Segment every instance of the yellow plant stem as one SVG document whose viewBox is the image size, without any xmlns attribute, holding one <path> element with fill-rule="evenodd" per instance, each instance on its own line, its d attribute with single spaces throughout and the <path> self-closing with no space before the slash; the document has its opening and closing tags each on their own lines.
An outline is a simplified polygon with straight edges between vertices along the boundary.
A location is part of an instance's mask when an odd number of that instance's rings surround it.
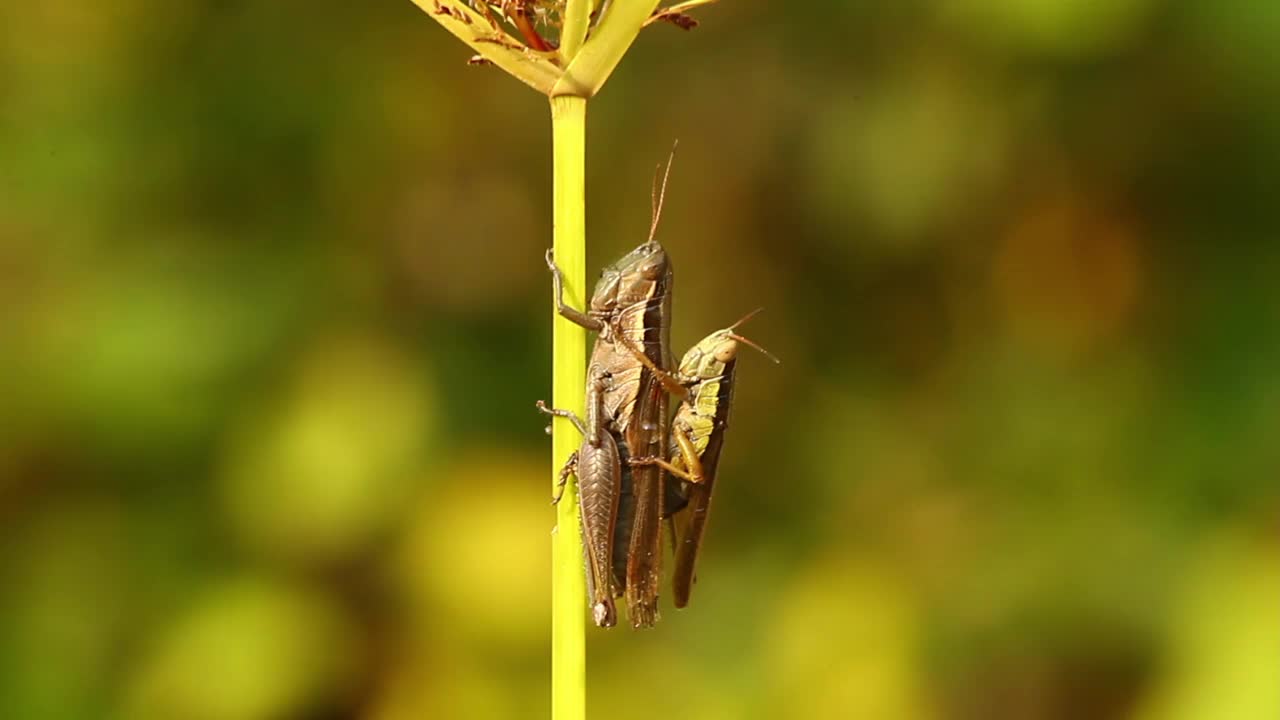
<svg viewBox="0 0 1280 720">
<path fill-rule="evenodd" d="M 590 15 L 594 8 L 595 3 L 591 0 L 568 0 L 565 4 L 564 14 L 562 23 L 559 53 L 566 64 L 574 58 L 584 43 L 590 22 Z"/>
<path fill-rule="evenodd" d="M 583 720 L 585 716 L 585 584 L 577 486 L 567 486 L 557 508 L 557 524 L 552 537 L 552 720 Z M 559 96 L 550 98 L 553 134 L 553 185 L 554 258 L 564 274 L 566 301 L 581 309 L 585 285 L 585 130 L 586 98 L 573 96 Z M 586 330 L 553 312 L 553 405 L 584 415 L 586 340 Z M 562 417 L 553 419 L 552 480 L 557 483 L 561 466 L 582 440 L 573 425 Z"/>
<path fill-rule="evenodd" d="M 659 0 L 612 0 L 592 32 L 591 36 L 574 56 L 562 75 L 550 92 L 551 96 L 566 95 L 593 96 L 600 90 L 657 6 Z"/>
<path fill-rule="evenodd" d="M 431 17 L 488 61 L 550 98 L 553 133 L 554 258 L 563 272 L 565 301 L 581 309 L 585 295 L 585 119 L 587 98 L 596 95 L 643 27 L 653 20 L 659 0 L 565 0 L 560 29 L 560 47 L 555 51 L 537 52 L 515 37 L 493 17 L 506 3 L 471 4 L 463 0 L 411 0 Z M 567 487 L 558 506 L 552 546 L 552 720 L 585 720 L 585 584 L 577 486 Z M 586 330 L 553 313 L 553 406 L 584 414 Z M 563 418 L 553 418 L 553 483 L 558 481 L 561 466 L 581 441 L 575 428 Z M 687 0 L 669 8 L 674 13 L 715 0 Z M 593 12 L 599 9 L 603 13 L 593 24 Z"/>
</svg>

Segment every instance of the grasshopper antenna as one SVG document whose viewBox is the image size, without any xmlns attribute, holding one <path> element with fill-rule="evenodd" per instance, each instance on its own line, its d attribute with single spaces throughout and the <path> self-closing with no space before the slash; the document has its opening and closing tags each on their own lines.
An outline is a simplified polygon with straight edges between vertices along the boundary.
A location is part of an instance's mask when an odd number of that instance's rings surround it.
<svg viewBox="0 0 1280 720">
<path fill-rule="evenodd" d="M 736 329 L 740 326 L 745 323 L 756 315 L 763 311 L 764 307 L 759 307 L 749 312 L 729 326 L 727 329 L 731 331 Z"/>
<path fill-rule="evenodd" d="M 763 347 L 747 338 L 737 333 L 729 332 L 728 336 L 737 341 L 745 344 L 760 352 L 776 364 L 781 364 L 781 360 Z"/>
<path fill-rule="evenodd" d="M 764 309 L 763 307 L 758 307 L 745 315 L 727 328 L 727 333 L 728 337 L 745 344 L 760 352 L 776 364 L 781 364 L 780 359 L 758 344 L 743 336 L 735 332 L 736 328 L 745 323 Z"/>
<path fill-rule="evenodd" d="M 648 241 L 652 242 L 655 236 L 664 202 L 666 189 L 670 171 L 674 158 L 675 151 L 678 145 L 678 138 L 673 143 L 666 168 L 664 172 L 660 189 L 657 183 L 657 170 L 655 169 L 653 188 L 651 192 L 651 226 Z"/>
</svg>

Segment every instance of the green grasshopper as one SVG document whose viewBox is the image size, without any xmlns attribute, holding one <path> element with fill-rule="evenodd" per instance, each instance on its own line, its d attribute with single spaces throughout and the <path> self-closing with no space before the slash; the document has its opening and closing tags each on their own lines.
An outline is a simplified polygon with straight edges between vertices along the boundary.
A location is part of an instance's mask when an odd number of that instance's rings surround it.
<svg viewBox="0 0 1280 720">
<path fill-rule="evenodd" d="M 563 297 L 563 277 L 549 250 L 546 261 L 553 275 L 553 290 L 560 315 L 598 335 L 589 362 L 589 399 L 596 408 L 592 425 L 583 422 L 584 446 L 579 452 L 577 466 L 583 508 L 592 507 L 592 513 L 583 513 L 583 529 L 588 555 L 588 586 L 593 588 L 593 617 L 600 626 L 614 617 L 600 599 L 607 587 L 616 595 L 624 590 L 633 627 L 650 627 L 656 622 L 661 560 L 661 527 L 664 469 L 655 463 L 633 468 L 623 463 L 621 473 L 610 477 L 612 459 L 608 445 L 630 457 L 659 453 L 668 431 L 668 399 L 649 367 L 667 368 L 672 366 L 669 341 L 672 271 L 665 249 L 653 238 L 660 215 L 662 196 L 656 193 L 649 239 L 602 272 L 586 313 L 565 304 Z M 592 464 L 583 463 L 588 436 L 592 438 Z M 626 571 L 617 570 L 623 556 L 616 546 L 626 543 Z M 612 495 L 618 500 L 595 497 L 596 493 Z M 567 468 L 561 474 L 566 480 L 575 468 Z M 596 512 L 613 504 L 613 512 Z M 648 366 L 638 360 L 637 354 L 648 362 Z M 612 543 L 600 542 L 610 536 Z"/>
<path fill-rule="evenodd" d="M 675 607 L 682 608 L 687 605 L 693 583 L 696 559 L 704 534 L 725 434 L 728 429 L 735 381 L 738 343 L 743 343 L 760 351 L 776 363 L 778 359 L 755 343 L 735 332 L 738 327 L 752 317 L 758 309 L 728 327 L 711 333 L 686 352 L 674 374 L 651 365 L 638 347 L 630 346 L 635 358 L 650 369 L 666 391 L 682 399 L 671 425 L 667 459 L 661 458 L 661 451 L 647 455 L 633 455 L 628 461 L 633 468 L 654 464 L 686 482 L 682 486 L 688 506 L 678 512 L 670 508 L 682 526 L 676 529 L 675 568 L 672 581 Z"/>
</svg>

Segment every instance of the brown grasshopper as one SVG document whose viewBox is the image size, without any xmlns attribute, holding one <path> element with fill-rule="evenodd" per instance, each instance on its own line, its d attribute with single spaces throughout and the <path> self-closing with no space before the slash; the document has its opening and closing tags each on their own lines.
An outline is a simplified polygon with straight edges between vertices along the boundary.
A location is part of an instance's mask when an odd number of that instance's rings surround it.
<svg viewBox="0 0 1280 720">
<path fill-rule="evenodd" d="M 558 311 L 565 318 L 598 334 L 589 362 L 588 396 L 597 407 L 594 429 L 584 424 L 584 435 L 595 438 L 591 452 L 608 455 L 606 434 L 619 454 L 649 456 L 660 452 L 668 430 L 668 399 L 659 382 L 633 351 L 646 359 L 651 367 L 668 368 L 672 366 L 669 341 L 672 271 L 665 249 L 654 239 L 663 197 L 655 193 L 650 239 L 604 270 L 585 313 L 565 304 L 563 297 L 563 277 L 549 250 L 547 257 Z M 664 468 L 655 463 L 632 468 L 625 464 L 613 484 L 601 468 L 611 467 L 611 457 L 587 467 L 580 449 L 577 467 L 583 507 L 603 508 L 614 502 L 614 514 L 583 514 L 584 537 L 588 538 L 588 574 L 598 573 L 587 582 L 593 588 L 593 617 L 599 625 L 611 616 L 599 600 L 603 588 L 611 588 L 615 595 L 625 593 L 633 627 L 650 627 L 657 621 L 661 556 L 661 526 Z M 613 548 L 597 547 L 597 556 L 592 559 L 590 545 L 610 534 L 615 539 Z M 622 556 L 616 544 L 626 541 L 626 572 L 617 571 Z M 601 491 L 618 497 L 616 502 L 587 496 Z M 599 570 L 612 567 L 614 571 L 602 578 Z"/>
<path fill-rule="evenodd" d="M 633 469 L 654 464 L 685 481 L 681 487 L 687 508 L 668 507 L 679 527 L 675 528 L 675 568 L 672 582 L 675 607 L 682 608 L 687 605 L 694 579 L 695 563 L 704 533 L 725 435 L 728 428 L 735 380 L 738 343 L 744 343 L 760 351 L 776 363 L 778 358 L 734 331 L 755 314 L 758 309 L 728 327 L 709 334 L 686 352 L 674 374 L 653 366 L 637 346 L 629 346 L 637 360 L 648 367 L 665 390 L 682 399 L 671 425 L 667 460 L 661 456 L 663 450 L 647 455 L 634 454 L 628 461 Z"/>
</svg>

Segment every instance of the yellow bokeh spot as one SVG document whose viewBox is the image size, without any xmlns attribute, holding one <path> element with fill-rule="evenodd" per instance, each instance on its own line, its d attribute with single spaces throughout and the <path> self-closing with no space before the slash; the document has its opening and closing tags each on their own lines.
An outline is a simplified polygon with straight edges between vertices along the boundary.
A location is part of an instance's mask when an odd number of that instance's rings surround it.
<svg viewBox="0 0 1280 720">
<path fill-rule="evenodd" d="M 545 479 L 545 462 L 540 457 L 509 454 L 493 448 L 480 448 L 460 454 L 451 469 L 438 479 L 439 492 L 424 495 L 413 512 L 411 524 L 395 566 L 395 575 L 406 592 L 418 624 L 429 634 L 448 633 L 514 647 L 545 642 L 550 601 L 550 563 L 551 529 L 556 521 Z"/>
<path fill-rule="evenodd" d="M 781 598 L 769 640 L 763 653 L 771 660 L 767 675 L 772 679 L 773 707 L 788 717 L 873 718 L 877 720 L 912 720 L 933 717 L 924 703 L 919 661 L 915 654 L 919 621 L 909 594 L 888 575 L 874 566 L 836 557 L 811 567 Z"/>
<path fill-rule="evenodd" d="M 233 525 L 251 545 L 293 557 L 341 558 L 361 548 L 378 531 L 403 515 L 405 502 L 412 494 L 433 426 L 434 403 L 420 371 L 386 342 L 374 337 L 342 335 L 322 343 L 305 358 L 289 390 L 273 402 L 257 421 L 249 423 L 233 443 L 223 483 L 224 496 Z"/>
<path fill-rule="evenodd" d="M 133 679 L 124 716 L 141 720 L 267 720 L 298 715 L 299 711 L 334 697 L 349 681 L 356 664 L 351 629 L 339 612 L 320 595 L 271 581 L 242 579 L 215 588 L 198 601 L 195 607 L 167 628 Z"/>
</svg>

